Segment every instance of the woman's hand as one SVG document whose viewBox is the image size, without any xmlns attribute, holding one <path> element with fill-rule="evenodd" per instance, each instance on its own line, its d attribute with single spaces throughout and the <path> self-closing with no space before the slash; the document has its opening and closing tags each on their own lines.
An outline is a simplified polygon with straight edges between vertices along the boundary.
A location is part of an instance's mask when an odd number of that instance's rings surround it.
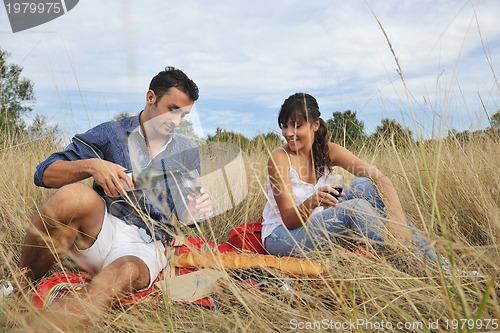
<svg viewBox="0 0 500 333">
<path fill-rule="evenodd" d="M 338 195 L 338 191 L 331 187 L 326 185 L 317 188 L 315 192 L 308 200 L 309 200 L 308 204 L 311 209 L 321 206 L 326 207 L 335 207 L 338 203 L 338 199 L 334 197 L 331 193 Z M 341 193 L 339 197 L 345 196 L 345 193 Z"/>
</svg>

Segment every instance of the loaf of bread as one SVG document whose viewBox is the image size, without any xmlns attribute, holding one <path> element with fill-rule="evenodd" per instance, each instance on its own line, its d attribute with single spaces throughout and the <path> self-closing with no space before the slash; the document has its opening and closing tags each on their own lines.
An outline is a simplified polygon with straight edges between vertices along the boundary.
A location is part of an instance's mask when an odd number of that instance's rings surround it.
<svg viewBox="0 0 500 333">
<path fill-rule="evenodd" d="M 271 255 L 262 255 L 246 253 L 241 253 L 227 252 L 223 253 L 215 252 L 186 252 L 176 256 L 174 266 L 184 268 L 195 268 L 234 269 L 248 269 L 254 267 L 268 267 L 280 270 L 289 275 L 317 276 L 323 273 L 323 269 L 320 264 L 308 260 L 289 257 L 283 257 L 279 258 Z"/>
</svg>

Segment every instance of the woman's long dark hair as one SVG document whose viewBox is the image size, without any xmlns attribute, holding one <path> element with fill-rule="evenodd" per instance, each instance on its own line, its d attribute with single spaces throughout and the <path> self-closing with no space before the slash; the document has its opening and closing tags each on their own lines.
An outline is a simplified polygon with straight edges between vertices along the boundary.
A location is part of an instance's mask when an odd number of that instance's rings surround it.
<svg viewBox="0 0 500 333">
<path fill-rule="evenodd" d="M 330 158 L 328 144 L 328 131 L 327 126 L 324 120 L 320 118 L 321 112 L 320 114 L 318 103 L 314 97 L 306 93 L 295 93 L 286 99 L 280 109 L 278 120 L 279 127 L 282 128 L 283 124 L 287 123 L 289 119 L 295 120 L 299 117 L 302 117 L 311 124 L 319 120 L 319 129 L 315 132 L 314 141 L 312 145 L 312 156 L 314 168 L 317 175 L 320 176 L 324 174 L 324 167 L 326 167 L 330 173 L 333 166 L 333 162 Z"/>
</svg>

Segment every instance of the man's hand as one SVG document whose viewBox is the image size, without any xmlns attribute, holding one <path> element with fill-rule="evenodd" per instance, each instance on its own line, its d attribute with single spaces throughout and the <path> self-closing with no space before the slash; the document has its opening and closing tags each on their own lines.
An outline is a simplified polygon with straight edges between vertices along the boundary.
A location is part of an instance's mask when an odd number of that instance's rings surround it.
<svg viewBox="0 0 500 333">
<path fill-rule="evenodd" d="M 126 193 L 123 181 L 133 190 L 134 186 L 129 176 L 124 172 L 125 168 L 114 163 L 97 158 L 91 158 L 82 160 L 68 161 L 58 160 L 48 166 L 44 172 L 42 180 L 45 186 L 53 188 L 60 188 L 63 186 L 80 181 L 89 177 L 93 177 L 96 182 L 102 187 L 107 195 L 115 197 Z"/>
<path fill-rule="evenodd" d="M 187 197 L 189 201 L 187 209 L 183 213 L 181 217 L 181 223 L 185 225 L 192 225 L 196 223 L 199 219 L 202 214 L 208 214 L 212 212 L 212 206 L 210 197 L 203 187 L 200 191 L 201 195 L 196 198 L 190 194 Z"/>
<path fill-rule="evenodd" d="M 131 178 L 124 172 L 125 168 L 117 164 L 100 159 L 89 159 L 90 165 L 89 171 L 94 179 L 104 190 L 108 196 L 115 197 L 126 194 L 125 182 L 132 191 L 134 186 Z"/>
</svg>

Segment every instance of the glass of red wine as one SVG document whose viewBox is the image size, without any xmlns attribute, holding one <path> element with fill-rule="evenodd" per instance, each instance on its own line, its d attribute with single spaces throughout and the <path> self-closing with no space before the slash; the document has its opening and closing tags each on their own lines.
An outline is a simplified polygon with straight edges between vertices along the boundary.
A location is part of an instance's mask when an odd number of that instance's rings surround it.
<svg viewBox="0 0 500 333">
<path fill-rule="evenodd" d="M 330 192 L 328 193 L 338 199 L 340 196 L 343 190 L 344 186 L 344 179 L 343 175 L 339 174 L 331 174 L 329 177 L 329 186 L 335 189 L 338 193 L 338 194 L 332 193 L 334 192 Z"/>
<path fill-rule="evenodd" d="M 200 181 L 200 176 L 197 170 L 194 170 L 182 173 L 181 178 L 182 184 L 189 194 L 196 200 L 201 196 L 201 189 L 202 187 Z M 211 213 L 201 213 L 196 220 L 198 222 L 202 221 L 206 218 L 212 215 Z"/>
</svg>

